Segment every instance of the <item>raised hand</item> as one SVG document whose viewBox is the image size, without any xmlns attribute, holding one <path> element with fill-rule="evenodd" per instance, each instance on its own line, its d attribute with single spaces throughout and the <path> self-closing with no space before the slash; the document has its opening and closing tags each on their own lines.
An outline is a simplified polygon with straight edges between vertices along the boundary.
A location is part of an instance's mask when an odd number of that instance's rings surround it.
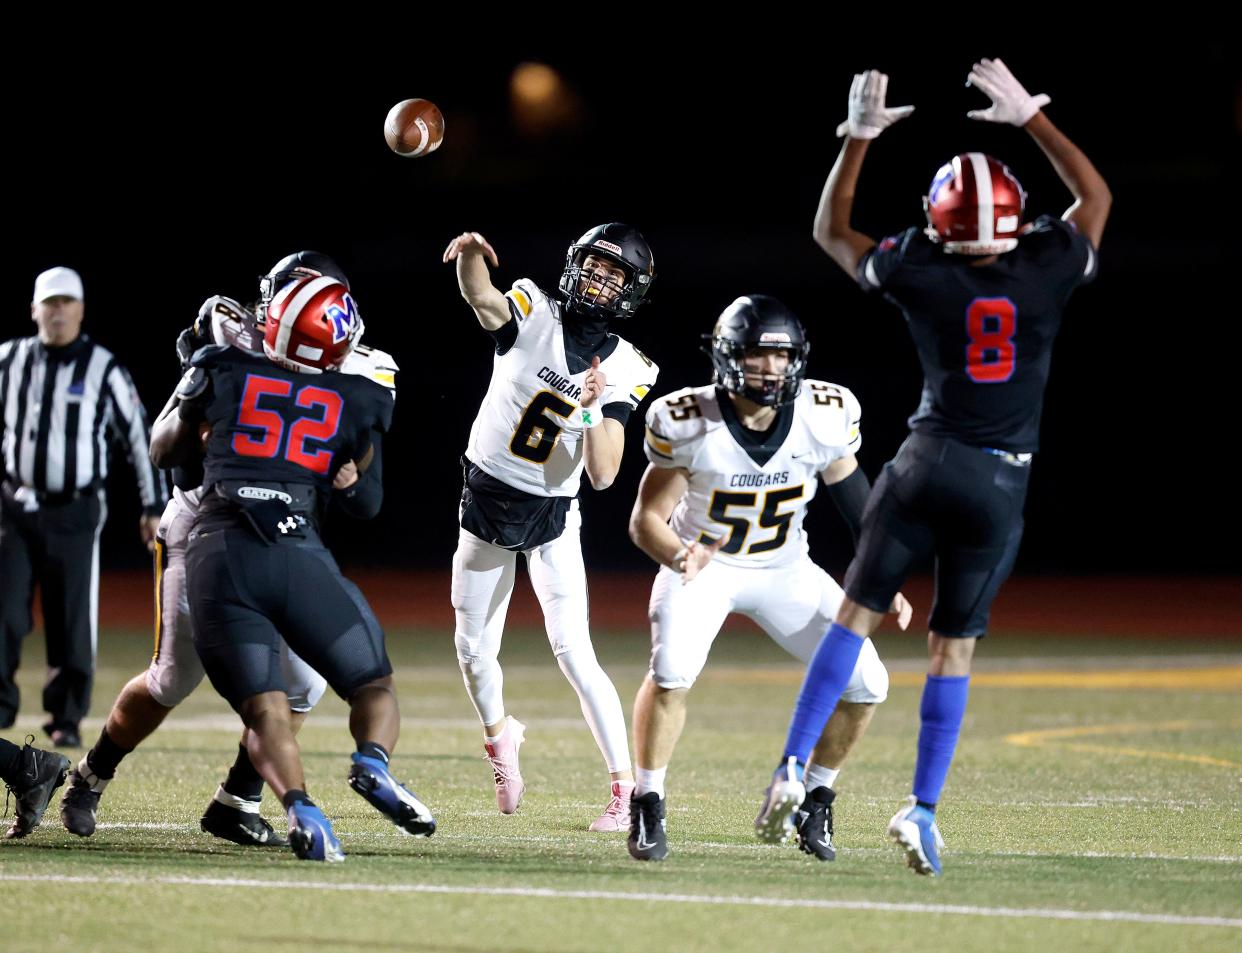
<svg viewBox="0 0 1242 953">
<path fill-rule="evenodd" d="M 966 85 L 976 87 L 992 99 L 992 105 L 988 109 L 972 110 L 967 113 L 969 118 L 988 122 L 1005 123 L 1020 127 L 1026 125 L 1043 106 L 1050 103 L 1050 97 L 1045 94 L 1031 96 L 1000 59 L 991 60 L 986 58 L 975 64 L 968 76 Z"/>
<path fill-rule="evenodd" d="M 837 137 L 848 135 L 854 139 L 875 139 L 886 128 L 914 112 L 915 106 L 887 107 L 885 101 L 889 76 L 875 69 L 855 75 L 849 92 L 848 109 L 848 119 L 836 128 Z"/>
</svg>

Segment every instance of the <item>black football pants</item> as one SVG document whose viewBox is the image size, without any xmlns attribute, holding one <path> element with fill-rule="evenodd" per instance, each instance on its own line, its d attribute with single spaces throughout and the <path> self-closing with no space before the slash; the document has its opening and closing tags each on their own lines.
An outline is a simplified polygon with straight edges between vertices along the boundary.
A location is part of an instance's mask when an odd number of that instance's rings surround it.
<svg viewBox="0 0 1242 953">
<path fill-rule="evenodd" d="M 48 672 L 42 699 L 53 728 L 76 728 L 89 710 L 93 682 L 97 627 L 98 569 L 98 538 L 107 513 L 101 492 L 93 492 L 68 502 L 48 505 L 28 512 L 5 493 L 0 500 L 0 727 L 10 726 L 19 709 L 20 698 L 14 675 L 19 667 L 22 641 L 33 627 L 33 589 L 39 584 L 44 621 Z"/>
</svg>

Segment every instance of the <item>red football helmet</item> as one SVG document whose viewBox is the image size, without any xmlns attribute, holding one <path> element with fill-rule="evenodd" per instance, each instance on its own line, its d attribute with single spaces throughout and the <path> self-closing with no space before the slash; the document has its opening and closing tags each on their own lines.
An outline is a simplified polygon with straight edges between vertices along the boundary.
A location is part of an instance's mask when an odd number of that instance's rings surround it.
<svg viewBox="0 0 1242 953">
<path fill-rule="evenodd" d="M 355 348 L 365 328 L 354 300 L 347 287 L 331 276 L 299 278 L 279 291 L 268 307 L 264 339 L 264 353 L 270 360 L 288 369 L 304 373 L 317 373 L 338 368 Z"/>
<path fill-rule="evenodd" d="M 1006 252 L 1016 247 L 1025 204 L 1026 194 L 1017 179 L 1003 163 L 982 153 L 972 152 L 956 156 L 937 171 L 923 204 L 929 225 L 925 233 L 934 241 L 941 242 L 947 252 L 971 255 L 988 255 Z"/>
</svg>

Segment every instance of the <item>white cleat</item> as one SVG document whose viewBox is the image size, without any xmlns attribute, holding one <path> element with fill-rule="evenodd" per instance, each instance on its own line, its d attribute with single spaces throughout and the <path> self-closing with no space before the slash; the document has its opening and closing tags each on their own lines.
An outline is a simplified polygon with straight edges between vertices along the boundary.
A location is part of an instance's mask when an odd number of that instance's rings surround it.
<svg viewBox="0 0 1242 953">
<path fill-rule="evenodd" d="M 794 756 L 790 756 L 774 773 L 771 782 L 765 793 L 765 801 L 754 823 L 756 835 L 760 840 L 770 843 L 785 843 L 796 837 L 796 812 L 806 797 L 805 785 L 801 779 L 801 769 Z"/>
</svg>

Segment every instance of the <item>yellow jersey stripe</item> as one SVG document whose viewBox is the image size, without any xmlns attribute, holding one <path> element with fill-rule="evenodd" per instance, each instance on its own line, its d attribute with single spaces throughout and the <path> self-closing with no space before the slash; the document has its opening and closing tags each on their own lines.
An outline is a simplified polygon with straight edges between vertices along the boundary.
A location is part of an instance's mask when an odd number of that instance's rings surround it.
<svg viewBox="0 0 1242 953">
<path fill-rule="evenodd" d="M 513 288 L 508 292 L 508 296 L 518 307 L 524 318 L 528 317 L 531 311 L 532 306 L 530 301 L 526 294 L 519 288 Z"/>
<path fill-rule="evenodd" d="M 664 456 L 671 457 L 673 452 L 672 446 L 670 442 L 661 438 L 648 426 L 646 429 L 646 439 L 649 446 L 658 453 Z"/>
</svg>

